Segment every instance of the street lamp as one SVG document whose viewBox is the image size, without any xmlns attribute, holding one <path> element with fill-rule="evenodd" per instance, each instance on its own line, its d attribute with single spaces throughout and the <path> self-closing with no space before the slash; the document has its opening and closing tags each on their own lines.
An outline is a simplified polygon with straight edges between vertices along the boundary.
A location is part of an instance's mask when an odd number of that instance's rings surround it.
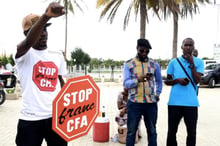
<svg viewBox="0 0 220 146">
<path fill-rule="evenodd" d="M 85 75 L 87 75 L 87 64 L 85 64 Z"/>
<path fill-rule="evenodd" d="M 74 57 L 73 62 L 73 74 L 75 78 L 76 76 L 76 69 L 77 71 L 76 64 L 76 59 Z"/>
<path fill-rule="evenodd" d="M 98 62 L 99 68 L 99 79 L 100 77 L 100 67 L 103 62 L 103 59 L 101 57 Z"/>
<path fill-rule="evenodd" d="M 114 69 L 115 67 L 112 63 L 111 68 L 112 72 L 111 73 L 111 80 L 114 81 Z"/>
<path fill-rule="evenodd" d="M 73 61 L 73 65 L 76 70 L 76 59 L 74 57 Z"/>
</svg>

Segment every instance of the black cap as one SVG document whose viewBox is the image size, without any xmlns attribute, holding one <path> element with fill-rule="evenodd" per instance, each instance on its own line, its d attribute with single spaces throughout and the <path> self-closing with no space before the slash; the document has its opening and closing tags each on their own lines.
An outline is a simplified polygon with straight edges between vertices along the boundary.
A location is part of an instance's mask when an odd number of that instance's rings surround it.
<svg viewBox="0 0 220 146">
<path fill-rule="evenodd" d="M 152 48 L 148 40 L 144 39 L 138 39 L 137 42 L 137 47 L 145 47 L 149 49 L 153 49 Z"/>
</svg>

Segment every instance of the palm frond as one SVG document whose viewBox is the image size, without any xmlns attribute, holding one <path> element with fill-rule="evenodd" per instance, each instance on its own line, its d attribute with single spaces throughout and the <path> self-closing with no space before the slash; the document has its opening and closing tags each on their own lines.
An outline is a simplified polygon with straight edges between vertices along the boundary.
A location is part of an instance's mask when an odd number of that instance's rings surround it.
<svg viewBox="0 0 220 146">
<path fill-rule="evenodd" d="M 68 9 L 72 12 L 73 15 L 74 13 L 74 8 L 72 4 L 73 3 L 69 3 L 68 5 Z"/>
<path fill-rule="evenodd" d="M 162 9 L 162 13 L 165 15 L 163 15 L 165 20 L 166 18 L 167 20 L 168 16 L 171 16 L 169 15 L 173 14 L 177 15 L 175 14 L 180 14 L 179 5 L 180 2 L 181 4 L 181 0 L 174 0 L 176 1 L 172 0 L 173 1 L 168 0 L 164 0 L 162 2 L 163 7 Z"/>
<path fill-rule="evenodd" d="M 181 18 L 187 18 L 189 14 L 190 15 L 192 19 L 194 13 L 195 15 L 198 11 L 199 13 L 199 8 L 196 2 L 194 1 L 186 1 L 188 2 L 184 1 L 180 6 L 182 6 L 180 8 L 181 14 Z"/>
<path fill-rule="evenodd" d="M 79 4 L 79 3 L 76 2 L 78 1 L 74 0 L 74 3 L 78 9 L 82 12 L 84 12 L 82 8 Z M 73 6 L 71 2 L 69 6 L 71 7 L 69 8 L 73 8 Z M 80 1 L 83 2 L 86 7 L 87 7 L 83 0 Z"/>
<path fill-rule="evenodd" d="M 124 20 L 124 24 L 123 29 L 125 30 L 128 25 L 129 20 L 131 11 L 133 5 L 133 1 L 132 1 L 127 10 Z M 136 12 L 136 14 L 137 14 L 137 13 Z"/>
<path fill-rule="evenodd" d="M 110 1 L 108 2 L 110 3 L 106 3 L 104 7 L 104 8 L 101 13 L 100 18 L 101 19 L 105 16 L 108 11 L 111 10 L 107 18 L 107 20 L 109 20 L 111 24 L 113 22 L 115 15 L 120 5 L 123 0 L 112 0 Z"/>
<path fill-rule="evenodd" d="M 147 9 L 150 10 L 148 9 L 153 9 L 154 15 L 155 13 L 160 20 L 159 12 L 160 8 L 159 3 L 160 5 L 160 0 L 147 0 L 146 3 Z M 147 13 L 146 15 L 147 17 L 145 18 L 148 18 Z"/>
<path fill-rule="evenodd" d="M 138 0 L 133 0 L 133 5 L 135 17 L 135 20 L 137 20 L 137 16 L 139 11 L 140 5 L 140 1 Z"/>
<path fill-rule="evenodd" d="M 204 3 L 211 4 L 210 0 L 199 0 L 197 1 L 201 4 L 206 4 Z"/>
<path fill-rule="evenodd" d="M 115 3 L 117 1 L 113 0 L 115 1 L 111 1 L 109 2 L 104 4 L 103 6 L 104 8 L 101 13 L 100 18 L 101 20 L 111 8 Z"/>
<path fill-rule="evenodd" d="M 76 6 L 81 12 L 84 12 L 82 6 L 81 8 L 81 4 L 79 4 L 79 2 L 83 4 L 84 4 L 84 5 L 87 9 L 87 6 L 85 2 L 83 1 L 85 0 L 57 0 L 58 3 L 63 3 L 64 7 L 68 9 L 66 10 L 68 10 L 73 13 L 72 14 L 76 13 L 75 12 L 74 10 Z"/>
<path fill-rule="evenodd" d="M 112 23 L 115 17 L 117 11 L 120 5 L 123 0 L 118 0 L 115 4 L 115 5 L 112 9 L 112 10 L 109 15 L 107 19 L 108 21 L 109 19 L 111 24 Z"/>
<path fill-rule="evenodd" d="M 97 0 L 96 3 L 96 8 L 98 8 L 102 6 L 104 6 L 108 3 L 109 3 L 110 0 Z"/>
</svg>

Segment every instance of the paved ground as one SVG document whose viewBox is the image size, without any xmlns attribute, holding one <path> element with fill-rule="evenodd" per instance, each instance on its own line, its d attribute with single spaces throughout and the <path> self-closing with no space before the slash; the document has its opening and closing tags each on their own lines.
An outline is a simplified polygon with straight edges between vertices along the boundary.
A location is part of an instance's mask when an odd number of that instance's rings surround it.
<svg viewBox="0 0 220 146">
<path fill-rule="evenodd" d="M 202 87 L 199 92 L 200 103 L 201 107 L 199 109 L 199 115 L 197 135 L 197 146 L 220 146 L 220 105 L 220 87 L 215 88 L 213 89 Z M 16 100 L 7 100 L 4 104 L 0 106 L 0 146 L 15 146 L 14 140 L 16 133 L 16 126 L 18 118 L 19 109 L 21 104 L 21 98 Z M 122 85 L 118 83 L 97 83 L 101 91 L 101 104 L 104 104 L 106 107 L 107 115 L 110 119 L 110 137 L 115 135 L 117 132 L 117 125 L 114 118 L 118 111 L 117 110 L 116 101 L 118 92 L 122 90 Z M 163 92 L 160 97 L 161 99 L 159 103 L 159 113 L 157 126 L 158 138 L 158 146 L 165 146 L 167 126 L 167 101 L 170 89 L 170 87 L 164 86 Z M 108 142 L 103 143 L 93 142 L 92 129 L 87 135 L 77 139 L 69 142 L 68 146 L 119 146 L 123 144 L 111 142 L 111 138 Z M 186 131 L 183 122 L 179 125 L 179 130 L 177 135 L 178 141 L 178 146 L 185 146 L 186 136 Z M 142 132 L 143 138 L 135 145 L 140 146 L 147 146 L 146 134 L 144 126 L 142 122 Z M 44 142 L 43 146 L 46 146 Z"/>
</svg>

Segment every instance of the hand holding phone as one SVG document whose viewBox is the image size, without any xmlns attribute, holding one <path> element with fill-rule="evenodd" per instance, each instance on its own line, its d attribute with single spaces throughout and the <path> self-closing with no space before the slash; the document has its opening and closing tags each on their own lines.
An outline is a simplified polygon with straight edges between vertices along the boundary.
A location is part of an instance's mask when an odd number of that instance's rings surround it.
<svg viewBox="0 0 220 146">
<path fill-rule="evenodd" d="M 152 80 L 153 74 L 152 73 L 148 73 L 147 72 L 145 81 L 148 80 Z"/>
<path fill-rule="evenodd" d="M 188 78 L 184 78 L 185 81 L 188 82 L 190 81 Z"/>
<path fill-rule="evenodd" d="M 187 83 L 187 85 L 190 81 L 189 78 L 184 78 L 184 79 Z"/>
<path fill-rule="evenodd" d="M 151 73 L 147 73 L 146 76 L 149 77 L 153 77 L 153 74 Z"/>
</svg>

